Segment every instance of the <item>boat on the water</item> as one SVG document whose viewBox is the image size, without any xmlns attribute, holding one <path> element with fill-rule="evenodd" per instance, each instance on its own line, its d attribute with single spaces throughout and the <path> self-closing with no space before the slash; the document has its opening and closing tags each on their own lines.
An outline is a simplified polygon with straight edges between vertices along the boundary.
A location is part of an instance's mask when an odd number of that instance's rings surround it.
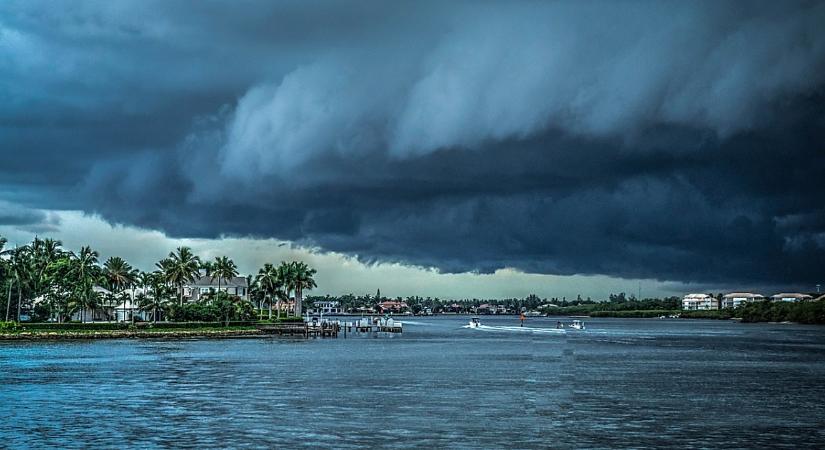
<svg viewBox="0 0 825 450">
<path fill-rule="evenodd" d="M 473 317 L 470 319 L 469 326 L 471 328 L 477 328 L 481 326 L 480 319 L 477 317 Z"/>
<path fill-rule="evenodd" d="M 579 330 L 584 330 L 585 326 L 583 322 L 579 320 L 575 320 L 567 327 Z"/>
</svg>

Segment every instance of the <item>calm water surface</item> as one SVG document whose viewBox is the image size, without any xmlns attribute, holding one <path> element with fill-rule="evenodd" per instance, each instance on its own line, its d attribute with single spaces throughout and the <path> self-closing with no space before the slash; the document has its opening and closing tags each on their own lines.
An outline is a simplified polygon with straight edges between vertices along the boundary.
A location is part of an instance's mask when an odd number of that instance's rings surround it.
<svg viewBox="0 0 825 450">
<path fill-rule="evenodd" d="M 0 447 L 27 448 L 301 447 L 559 448 L 674 447 L 823 447 L 825 438 L 825 327 L 762 324 L 750 325 L 721 321 L 618 319 L 587 320 L 587 331 L 559 333 L 552 329 L 557 319 L 531 318 L 521 330 L 515 317 L 482 317 L 485 327 L 476 330 L 463 328 L 469 317 L 410 318 L 402 335 L 346 339 L 302 340 L 259 338 L 216 340 L 128 340 L 18 343 L 0 341 Z"/>
</svg>

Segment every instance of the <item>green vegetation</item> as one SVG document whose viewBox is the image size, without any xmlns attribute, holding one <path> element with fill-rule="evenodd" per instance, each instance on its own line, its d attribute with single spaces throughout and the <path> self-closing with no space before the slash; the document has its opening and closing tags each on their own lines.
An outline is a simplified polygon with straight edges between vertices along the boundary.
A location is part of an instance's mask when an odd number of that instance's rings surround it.
<svg viewBox="0 0 825 450">
<path fill-rule="evenodd" d="M 292 293 L 297 299 L 294 312 L 300 314 L 303 293 L 317 286 L 313 277 L 317 272 L 301 261 L 283 262 L 278 266 L 266 264 L 249 288 L 249 300 L 227 293 L 223 284 L 239 275 L 235 261 L 225 256 L 220 256 L 211 261 L 204 262 L 187 247 L 180 247 L 156 264 L 156 270 L 142 273 L 120 257 L 114 255 L 101 264 L 98 253 L 89 247 L 82 247 L 79 252 L 64 250 L 59 240 L 35 238 L 29 245 L 7 249 L 7 240 L 0 236 L 0 322 L 67 322 L 71 320 L 112 322 L 135 309 L 143 312 L 142 316 L 152 321 L 188 321 L 229 323 L 235 321 L 250 321 L 261 315 L 265 304 L 269 302 L 270 318 L 273 298 L 278 300 L 278 318 L 281 313 L 280 302 L 289 300 Z M 217 289 L 212 288 L 198 296 L 198 302 L 185 302 L 184 297 L 189 295 L 184 287 L 203 275 L 217 282 Z M 128 317 L 130 322 L 138 321 L 141 317 Z M 12 326 L 4 324 L 2 330 Z"/>
<path fill-rule="evenodd" d="M 241 335 L 258 334 L 258 326 L 263 324 L 284 323 L 303 323 L 303 319 L 299 317 L 285 317 L 280 320 L 272 321 L 238 321 L 224 322 L 220 321 L 200 322 L 165 322 L 153 323 L 149 322 L 129 323 L 100 322 L 92 323 L 71 322 L 59 323 L 54 322 L 40 323 L 32 323 L 0 322 L 0 336 L 7 338 L 23 337 L 30 338 L 70 337 L 92 335 L 96 337 L 123 337 L 142 336 L 154 334 L 166 334 L 172 336 L 207 335 L 221 336 L 228 335 Z"/>
<path fill-rule="evenodd" d="M 605 317 L 628 318 L 656 318 L 662 316 L 666 316 L 678 314 L 682 311 L 676 310 L 661 310 L 657 309 L 655 310 L 617 310 L 613 311 L 609 310 L 603 311 L 593 311 L 586 315 L 593 317 Z"/>
<path fill-rule="evenodd" d="M 17 326 L 17 330 L 28 331 L 105 331 L 120 330 L 185 329 L 218 328 L 235 327 L 254 327 L 258 323 L 255 321 L 235 321 L 228 324 L 224 322 L 166 322 L 153 324 L 148 322 L 132 324 L 126 323 L 111 323 L 107 322 L 89 323 L 72 322 L 64 323 L 41 323 L 21 324 Z"/>
<path fill-rule="evenodd" d="M 825 324 L 825 301 L 814 301 L 793 303 L 787 302 L 757 302 L 749 303 L 737 308 L 736 312 L 743 322 L 782 322 L 786 321 L 795 322 L 806 324 Z"/>
</svg>

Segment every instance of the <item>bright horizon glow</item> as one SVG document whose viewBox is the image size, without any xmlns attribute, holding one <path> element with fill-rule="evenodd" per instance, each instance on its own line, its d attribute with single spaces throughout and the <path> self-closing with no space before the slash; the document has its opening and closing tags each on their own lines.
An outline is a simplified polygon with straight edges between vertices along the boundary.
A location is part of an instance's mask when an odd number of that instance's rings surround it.
<svg viewBox="0 0 825 450">
<path fill-rule="evenodd" d="M 77 250 L 86 244 L 99 252 L 101 263 L 111 256 L 121 256 L 138 269 L 148 271 L 155 270 L 155 263 L 177 247 L 188 246 L 204 260 L 211 260 L 218 256 L 229 256 L 237 264 L 241 275 L 254 275 L 263 264 L 268 262 L 277 264 L 281 261 L 300 260 L 317 269 L 318 287 L 308 295 L 374 294 L 378 288 L 387 297 L 420 296 L 447 299 L 465 299 L 522 298 L 532 294 L 545 298 L 575 299 L 579 295 L 597 300 L 606 299 L 610 293 L 636 294 L 641 282 L 643 297 L 658 297 L 683 294 L 689 287 L 676 283 L 669 283 L 652 280 L 628 280 L 598 275 L 574 275 L 566 276 L 525 273 L 514 269 L 501 269 L 491 274 L 466 273 L 439 273 L 436 269 L 393 263 L 366 264 L 351 256 L 299 246 L 286 241 L 237 237 L 225 237 L 214 239 L 172 238 L 159 231 L 108 223 L 97 216 L 84 214 L 79 211 L 49 211 L 55 216 L 54 225 L 50 230 L 35 230 L 0 225 L 0 234 L 8 239 L 8 246 L 24 245 L 32 241 L 35 236 L 48 237 L 62 241 L 64 249 Z"/>
</svg>

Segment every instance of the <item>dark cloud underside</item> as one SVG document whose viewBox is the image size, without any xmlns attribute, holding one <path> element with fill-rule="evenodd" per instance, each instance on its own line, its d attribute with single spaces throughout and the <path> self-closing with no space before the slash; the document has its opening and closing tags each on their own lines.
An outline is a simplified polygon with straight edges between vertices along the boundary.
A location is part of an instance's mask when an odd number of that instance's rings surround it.
<svg viewBox="0 0 825 450">
<path fill-rule="evenodd" d="M 369 259 L 435 266 L 445 271 L 491 271 L 503 267 L 553 274 L 601 274 L 677 281 L 806 284 L 821 281 L 825 252 L 825 93 L 822 88 L 825 77 L 825 6 L 818 2 L 679 2 L 438 3 L 332 2 L 326 5 L 204 2 L 195 12 L 188 2 L 14 3 L 0 5 L 0 56 L 13 62 L 0 71 L 0 147 L 5 155 L 0 182 L 22 191 L 49 192 L 27 202 L 46 209 L 73 205 L 113 221 L 162 230 L 174 236 L 247 235 L 288 239 Z"/>
</svg>

